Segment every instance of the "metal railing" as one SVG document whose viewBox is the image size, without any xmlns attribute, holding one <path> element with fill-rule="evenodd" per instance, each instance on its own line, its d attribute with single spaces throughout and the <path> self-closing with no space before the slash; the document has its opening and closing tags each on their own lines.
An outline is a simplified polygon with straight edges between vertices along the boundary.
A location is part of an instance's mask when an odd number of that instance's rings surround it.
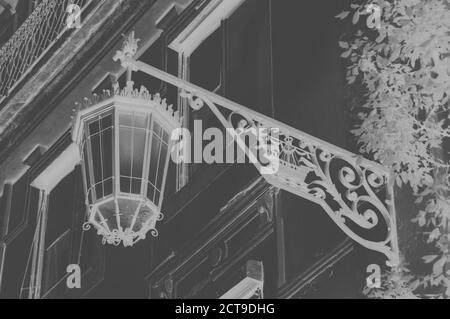
<svg viewBox="0 0 450 319">
<path fill-rule="evenodd" d="M 6 43 L 0 49 L 0 101 L 4 99 L 52 47 L 59 38 L 69 29 L 67 21 L 69 15 L 68 8 L 70 4 L 74 4 L 80 8 L 82 12 L 93 0 L 43 0 L 25 21 Z"/>
</svg>

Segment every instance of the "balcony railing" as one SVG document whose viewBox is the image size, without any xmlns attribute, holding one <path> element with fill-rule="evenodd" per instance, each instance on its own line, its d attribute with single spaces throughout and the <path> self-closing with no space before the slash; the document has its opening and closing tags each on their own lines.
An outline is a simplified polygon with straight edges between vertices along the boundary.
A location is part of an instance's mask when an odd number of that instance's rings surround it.
<svg viewBox="0 0 450 319">
<path fill-rule="evenodd" d="M 0 49 L 0 101 L 9 94 L 14 88 L 30 71 L 51 48 L 56 42 L 68 29 L 67 19 L 69 15 L 67 9 L 70 4 L 77 5 L 83 11 L 93 0 L 43 0 L 13 35 Z"/>
</svg>

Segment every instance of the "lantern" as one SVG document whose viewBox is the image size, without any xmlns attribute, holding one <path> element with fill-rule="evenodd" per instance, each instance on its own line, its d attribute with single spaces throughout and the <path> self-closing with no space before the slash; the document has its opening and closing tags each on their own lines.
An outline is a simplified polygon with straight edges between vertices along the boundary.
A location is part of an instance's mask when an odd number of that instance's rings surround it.
<svg viewBox="0 0 450 319">
<path fill-rule="evenodd" d="M 95 227 L 99 235 L 103 236 L 103 242 L 115 245 L 122 243 L 125 247 L 132 246 L 138 241 L 146 238 L 147 232 L 157 237 L 156 222 L 162 219 L 161 209 L 170 155 L 172 131 L 180 126 L 179 112 L 174 112 L 158 94 L 153 96 L 143 87 L 139 90 L 133 89 L 133 82 L 129 81 L 125 89 L 120 90 L 116 87 L 112 93 L 106 90 L 102 97 L 97 96 L 92 100 L 86 100 L 82 108 L 77 112 L 73 130 L 73 140 L 78 146 L 81 154 L 87 205 L 89 209 L 88 220 L 84 226 L 85 230 Z"/>
</svg>

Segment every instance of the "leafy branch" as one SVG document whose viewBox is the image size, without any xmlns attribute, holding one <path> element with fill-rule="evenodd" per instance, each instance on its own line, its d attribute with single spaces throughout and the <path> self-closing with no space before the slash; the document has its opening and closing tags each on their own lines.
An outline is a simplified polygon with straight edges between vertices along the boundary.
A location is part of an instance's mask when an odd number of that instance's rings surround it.
<svg viewBox="0 0 450 319">
<path fill-rule="evenodd" d="M 428 297 L 450 298 L 450 188 L 448 155 L 444 146 L 450 136 L 450 0 L 367 0 L 360 4 L 352 4 L 349 11 L 343 12 L 336 17 L 342 20 L 351 18 L 357 32 L 339 41 L 339 46 L 345 51 L 340 55 L 348 61 L 346 79 L 350 86 L 362 88 L 363 103 L 354 108 L 359 125 L 351 132 L 357 138 L 360 152 L 371 154 L 375 160 L 392 169 L 398 187 L 409 184 L 417 198 L 416 203 L 423 208 L 413 221 L 425 229 L 426 242 L 434 245 L 433 253 L 423 257 L 424 262 L 432 267 L 426 276 L 412 275 L 398 269 L 387 275 L 389 287 L 385 287 L 386 296 L 402 297 L 401 290 L 406 297 L 418 291 L 417 279 L 422 290 L 432 287 L 433 293 L 420 295 Z M 368 5 L 376 5 L 381 12 L 379 28 L 371 29 L 360 23 Z M 414 290 L 404 289 L 407 282 Z M 401 289 L 392 280 L 402 282 Z"/>
</svg>

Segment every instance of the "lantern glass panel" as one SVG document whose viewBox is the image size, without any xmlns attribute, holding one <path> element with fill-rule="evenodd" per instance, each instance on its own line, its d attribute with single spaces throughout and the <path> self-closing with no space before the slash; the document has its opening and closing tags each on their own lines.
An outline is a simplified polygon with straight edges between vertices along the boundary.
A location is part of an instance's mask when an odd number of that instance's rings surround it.
<svg viewBox="0 0 450 319">
<path fill-rule="evenodd" d="M 87 124 L 85 143 L 83 147 L 83 157 L 86 181 L 88 188 L 88 199 L 91 204 L 94 199 L 99 200 L 113 194 L 113 132 L 114 128 L 113 123 L 113 113 L 108 113 L 91 120 Z"/>
<path fill-rule="evenodd" d="M 85 190 L 87 190 L 87 200 L 89 204 L 93 204 L 93 198 L 91 190 L 90 166 L 89 164 L 88 147 L 89 147 L 88 140 L 84 140 L 83 145 L 83 162 L 85 181 L 86 185 Z"/>
<path fill-rule="evenodd" d="M 150 118 L 148 114 L 140 113 L 119 112 L 119 148 L 120 170 L 120 190 L 122 193 L 141 194 L 145 155 L 147 143 L 148 130 Z"/>
<path fill-rule="evenodd" d="M 147 196 L 151 201 L 157 205 L 160 205 L 161 191 L 165 169 L 167 164 L 168 154 L 168 149 L 169 135 L 162 127 L 158 122 L 154 121 L 151 134 L 152 135 L 151 144 L 150 162 L 149 169 L 148 181 Z"/>
</svg>

